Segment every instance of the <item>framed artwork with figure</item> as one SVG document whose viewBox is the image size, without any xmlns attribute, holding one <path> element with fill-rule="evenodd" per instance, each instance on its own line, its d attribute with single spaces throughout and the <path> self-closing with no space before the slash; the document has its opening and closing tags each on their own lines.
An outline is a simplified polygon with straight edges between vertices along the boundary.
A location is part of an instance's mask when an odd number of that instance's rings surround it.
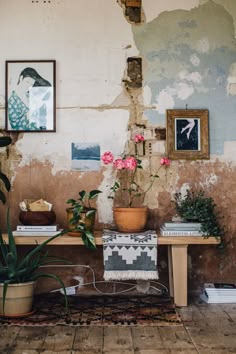
<svg viewBox="0 0 236 354">
<path fill-rule="evenodd" d="M 6 116 L 6 131 L 27 132 L 56 132 L 56 87 L 55 83 L 56 77 L 56 60 L 21 60 L 19 61 L 6 61 L 6 80 L 5 84 L 6 96 Z"/>
<path fill-rule="evenodd" d="M 191 160 L 202 159 L 209 159 L 209 114 L 208 110 L 190 110 L 187 109 L 183 110 L 166 110 L 167 132 L 167 154 L 170 159 L 187 159 Z"/>
</svg>

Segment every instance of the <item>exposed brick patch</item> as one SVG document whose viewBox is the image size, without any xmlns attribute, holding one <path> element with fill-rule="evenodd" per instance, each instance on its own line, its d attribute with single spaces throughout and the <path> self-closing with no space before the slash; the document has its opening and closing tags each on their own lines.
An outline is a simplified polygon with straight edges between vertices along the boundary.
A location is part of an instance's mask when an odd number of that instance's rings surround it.
<svg viewBox="0 0 236 354">
<path fill-rule="evenodd" d="M 155 136 L 157 140 L 166 140 L 166 128 L 155 128 Z"/>
<path fill-rule="evenodd" d="M 120 0 L 120 2 L 122 5 L 124 9 L 125 16 L 127 17 L 130 22 L 136 23 L 140 23 L 141 21 L 142 16 L 141 15 L 142 0 Z"/>
<path fill-rule="evenodd" d="M 125 15 L 129 18 L 130 21 L 136 23 L 140 23 L 141 21 L 141 8 L 133 7 L 126 7 Z"/>
<path fill-rule="evenodd" d="M 126 7 L 139 7 L 139 9 L 142 5 L 142 1 L 140 0 L 126 0 L 125 5 L 126 3 Z"/>
<path fill-rule="evenodd" d="M 142 59 L 137 57 L 129 57 L 127 60 L 127 76 L 128 78 L 126 82 L 128 87 L 131 88 L 138 88 L 142 87 Z"/>
</svg>

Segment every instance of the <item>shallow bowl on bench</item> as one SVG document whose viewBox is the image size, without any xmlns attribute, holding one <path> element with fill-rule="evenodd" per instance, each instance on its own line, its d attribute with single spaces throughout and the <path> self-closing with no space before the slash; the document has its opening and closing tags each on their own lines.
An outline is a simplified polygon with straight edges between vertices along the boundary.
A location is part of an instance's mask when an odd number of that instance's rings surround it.
<svg viewBox="0 0 236 354">
<path fill-rule="evenodd" d="M 21 211 L 19 215 L 19 219 L 22 224 L 25 225 L 39 226 L 48 225 L 55 223 L 56 219 L 56 215 L 54 211 L 52 210 L 50 211 Z"/>
</svg>

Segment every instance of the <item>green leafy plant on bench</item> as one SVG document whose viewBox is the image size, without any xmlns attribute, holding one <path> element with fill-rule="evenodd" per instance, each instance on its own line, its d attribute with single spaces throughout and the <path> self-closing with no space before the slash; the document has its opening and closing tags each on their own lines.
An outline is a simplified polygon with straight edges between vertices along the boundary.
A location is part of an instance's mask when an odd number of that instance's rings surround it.
<svg viewBox="0 0 236 354">
<path fill-rule="evenodd" d="M 215 209 L 216 205 L 212 197 L 207 197 L 204 191 L 195 192 L 187 190 L 185 197 L 180 193 L 175 193 L 175 205 L 177 213 L 185 220 L 188 221 L 200 222 L 202 224 L 201 231 L 207 236 L 223 236 L 223 229 L 220 225 L 218 221 L 219 217 L 217 214 Z"/>
<path fill-rule="evenodd" d="M 90 204 L 95 201 L 100 193 L 103 192 L 99 190 L 95 190 L 87 191 L 83 190 L 78 193 L 80 198 L 76 199 L 68 199 L 66 203 L 72 205 L 66 209 L 67 213 L 68 228 L 69 230 L 68 234 L 75 232 L 81 234 L 84 244 L 87 248 L 92 249 L 96 249 L 94 234 L 93 229 L 94 231 L 95 216 L 97 209 Z"/>
</svg>

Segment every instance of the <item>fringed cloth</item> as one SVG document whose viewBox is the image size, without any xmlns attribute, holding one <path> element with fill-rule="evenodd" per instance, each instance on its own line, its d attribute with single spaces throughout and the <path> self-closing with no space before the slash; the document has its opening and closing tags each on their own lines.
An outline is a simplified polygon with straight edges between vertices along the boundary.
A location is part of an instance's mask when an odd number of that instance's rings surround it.
<svg viewBox="0 0 236 354">
<path fill-rule="evenodd" d="M 102 238 L 103 242 L 104 272 L 104 279 L 108 281 L 111 280 L 128 280 L 132 279 L 137 280 L 151 280 L 158 279 L 157 260 L 157 236 L 156 232 L 152 230 L 136 233 L 123 233 L 116 231 L 104 229 Z"/>
</svg>

